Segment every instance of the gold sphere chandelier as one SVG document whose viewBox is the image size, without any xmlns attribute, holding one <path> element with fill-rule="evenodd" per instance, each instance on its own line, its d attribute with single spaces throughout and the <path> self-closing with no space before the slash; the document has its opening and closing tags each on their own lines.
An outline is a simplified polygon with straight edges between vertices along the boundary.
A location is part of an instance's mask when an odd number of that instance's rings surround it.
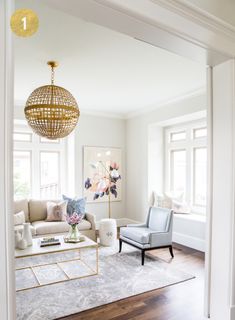
<svg viewBox="0 0 235 320">
<path fill-rule="evenodd" d="M 67 137 L 73 130 L 77 124 L 80 113 L 76 100 L 69 91 L 61 87 L 54 85 L 54 68 L 58 66 L 58 63 L 54 61 L 50 61 L 47 63 L 51 68 L 51 85 L 45 85 L 34 90 L 29 97 L 24 110 L 26 119 L 27 119 L 28 123 L 35 133 L 50 140 Z"/>
</svg>

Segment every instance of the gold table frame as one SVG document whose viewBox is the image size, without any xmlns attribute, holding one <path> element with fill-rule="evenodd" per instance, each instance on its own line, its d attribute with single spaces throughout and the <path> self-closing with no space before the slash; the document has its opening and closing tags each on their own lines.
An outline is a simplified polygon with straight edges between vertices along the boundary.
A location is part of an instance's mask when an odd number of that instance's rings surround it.
<svg viewBox="0 0 235 320">
<path fill-rule="evenodd" d="M 52 250 L 43 252 L 43 251 L 32 254 L 23 254 L 15 257 L 15 259 L 32 258 L 30 257 L 37 256 L 53 254 L 58 254 L 66 252 L 70 252 L 79 251 L 79 257 L 65 260 L 57 261 L 59 262 L 54 262 L 38 264 L 15 268 L 15 272 L 27 269 L 31 270 L 37 283 L 38 284 L 33 286 L 17 289 L 16 288 L 16 292 L 28 290 L 40 287 L 61 283 L 68 281 L 73 280 L 94 276 L 99 274 L 99 259 L 98 244 L 89 239 L 93 244 L 81 247 L 71 248 L 60 250 Z M 38 277 L 34 270 L 36 268 L 45 266 L 49 266 L 51 265 L 55 265 L 62 271 L 66 278 L 67 279 L 60 280 L 44 283 L 40 282 Z M 68 262 L 72 262 L 74 261 L 81 261 L 87 268 L 91 270 L 91 273 L 83 276 L 77 276 L 73 277 L 69 276 L 67 272 L 63 268 L 60 264 Z M 94 269 L 86 262 L 82 258 L 81 251 L 84 249 L 88 249 L 91 248 L 96 249 L 96 266 Z M 79 242 L 81 243 L 85 241 Z"/>
</svg>

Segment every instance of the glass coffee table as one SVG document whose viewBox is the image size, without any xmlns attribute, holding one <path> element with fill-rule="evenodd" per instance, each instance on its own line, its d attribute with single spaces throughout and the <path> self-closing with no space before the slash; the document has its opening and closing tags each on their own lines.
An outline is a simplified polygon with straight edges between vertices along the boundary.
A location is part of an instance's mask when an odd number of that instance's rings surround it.
<svg viewBox="0 0 235 320">
<path fill-rule="evenodd" d="M 83 236 L 83 241 L 76 243 L 64 243 L 64 236 L 54 236 L 59 239 L 62 244 L 43 247 L 40 247 L 40 239 L 38 238 L 33 239 L 33 245 L 23 250 L 17 249 L 15 251 L 16 267 L 16 292 L 54 284 L 71 280 L 97 275 L 99 271 L 98 244 L 87 237 Z"/>
</svg>

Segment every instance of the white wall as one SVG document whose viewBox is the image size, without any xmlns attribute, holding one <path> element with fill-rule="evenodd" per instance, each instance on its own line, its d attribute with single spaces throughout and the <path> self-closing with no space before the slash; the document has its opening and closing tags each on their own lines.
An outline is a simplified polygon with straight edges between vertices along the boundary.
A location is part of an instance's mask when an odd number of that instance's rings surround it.
<svg viewBox="0 0 235 320">
<path fill-rule="evenodd" d="M 127 210 L 127 218 L 143 222 L 146 217 L 148 205 L 151 200 L 152 191 L 162 192 L 164 188 L 163 172 L 164 162 L 163 135 L 163 126 L 171 124 L 173 118 L 174 122 L 180 122 L 184 117 L 184 121 L 192 120 L 192 114 L 198 116 L 202 115 L 206 109 L 206 94 L 196 96 L 179 101 L 160 108 L 153 112 L 140 115 L 127 121 L 127 182 L 127 200 L 126 204 Z M 205 218 L 200 218 L 194 217 L 188 218 L 178 214 L 175 218 L 173 232 L 173 240 L 184 245 L 194 248 L 198 250 L 205 251 Z"/>
<path fill-rule="evenodd" d="M 126 170 L 127 174 L 126 178 L 127 198 L 127 217 L 133 219 L 140 221 L 144 221 L 147 212 L 148 202 L 154 185 L 159 189 L 162 179 L 161 171 L 159 178 L 154 171 L 152 172 L 148 171 L 154 169 L 153 159 L 148 157 L 149 151 L 149 145 L 152 149 L 154 145 L 152 136 L 157 132 L 159 137 L 160 131 L 155 125 L 164 125 L 164 123 L 168 123 L 169 119 L 175 119 L 195 113 L 201 112 L 206 110 L 206 94 L 202 94 L 173 103 L 159 108 L 152 112 L 140 115 L 136 117 L 127 120 L 127 165 Z M 155 157 L 158 157 L 162 147 L 159 144 Z M 156 163 L 161 170 L 161 162 L 159 159 Z M 148 169 L 149 162 L 152 163 Z M 160 182 L 153 182 L 158 179 Z M 150 157 L 154 157 L 153 153 Z"/>
<path fill-rule="evenodd" d="M 125 181 L 126 183 L 125 173 L 126 140 L 126 125 L 124 120 L 112 118 L 100 117 L 90 115 L 82 114 L 79 121 L 75 134 L 75 195 L 82 196 L 82 188 L 84 181 L 83 174 L 83 146 L 96 146 L 119 147 L 122 149 L 122 201 L 118 202 L 111 202 L 111 211 L 112 217 L 117 218 L 125 217 L 126 208 L 125 207 L 126 203 L 125 198 Z M 87 211 L 96 214 L 96 219 L 99 220 L 108 217 L 108 203 L 97 203 L 91 204 L 87 204 Z"/>
</svg>

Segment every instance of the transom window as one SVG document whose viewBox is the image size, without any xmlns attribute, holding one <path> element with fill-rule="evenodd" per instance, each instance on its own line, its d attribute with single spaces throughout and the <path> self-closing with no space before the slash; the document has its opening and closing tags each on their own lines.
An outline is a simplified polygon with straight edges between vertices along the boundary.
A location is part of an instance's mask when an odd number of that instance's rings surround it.
<svg viewBox="0 0 235 320">
<path fill-rule="evenodd" d="M 15 131 L 13 136 L 14 140 L 14 157 L 13 161 L 14 165 L 14 199 L 31 198 L 29 197 L 40 199 L 57 199 L 65 190 L 66 178 L 65 180 L 66 166 L 66 139 L 56 140 L 49 140 L 45 138 L 42 138 L 32 132 L 30 128 L 25 124 L 15 124 Z"/>
<path fill-rule="evenodd" d="M 181 197 L 191 207 L 193 212 L 198 213 L 205 213 L 206 205 L 207 179 L 207 131 L 205 119 L 200 121 L 187 123 L 182 125 L 169 127 L 165 128 L 165 192 L 171 193 L 176 197 Z"/>
</svg>

